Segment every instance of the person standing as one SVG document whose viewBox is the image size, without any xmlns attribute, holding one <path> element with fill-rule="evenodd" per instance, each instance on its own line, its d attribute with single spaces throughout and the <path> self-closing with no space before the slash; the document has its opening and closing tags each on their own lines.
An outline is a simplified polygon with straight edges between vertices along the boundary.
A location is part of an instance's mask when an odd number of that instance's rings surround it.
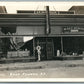
<svg viewBox="0 0 84 84">
<path fill-rule="evenodd" d="M 42 60 L 40 59 L 41 53 L 41 46 L 38 45 L 36 48 L 38 55 L 38 61 Z"/>
</svg>

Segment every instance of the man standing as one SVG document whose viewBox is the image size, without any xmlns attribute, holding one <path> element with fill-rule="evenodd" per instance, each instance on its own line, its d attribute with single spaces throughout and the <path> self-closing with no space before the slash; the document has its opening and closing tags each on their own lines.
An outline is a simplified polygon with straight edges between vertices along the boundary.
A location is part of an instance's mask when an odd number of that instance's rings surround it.
<svg viewBox="0 0 84 84">
<path fill-rule="evenodd" d="M 38 61 L 42 60 L 40 59 L 41 53 L 41 46 L 38 45 L 36 48 L 38 55 Z"/>
</svg>

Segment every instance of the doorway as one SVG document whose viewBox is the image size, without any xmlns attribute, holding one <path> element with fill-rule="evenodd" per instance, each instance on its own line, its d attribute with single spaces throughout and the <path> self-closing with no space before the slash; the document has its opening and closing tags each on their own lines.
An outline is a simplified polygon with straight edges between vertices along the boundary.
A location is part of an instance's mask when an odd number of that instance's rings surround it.
<svg viewBox="0 0 84 84">
<path fill-rule="evenodd" d="M 47 59 L 49 59 L 49 60 L 53 58 L 54 54 L 54 48 L 53 39 L 51 38 L 47 38 L 46 41 L 46 51 Z"/>
<path fill-rule="evenodd" d="M 54 49 L 53 38 L 45 37 L 39 37 L 35 38 L 35 47 L 39 45 L 41 48 L 41 60 L 49 60 L 53 59 L 54 53 Z M 35 54 L 35 56 L 38 57 L 38 54 L 36 49 Z"/>
</svg>

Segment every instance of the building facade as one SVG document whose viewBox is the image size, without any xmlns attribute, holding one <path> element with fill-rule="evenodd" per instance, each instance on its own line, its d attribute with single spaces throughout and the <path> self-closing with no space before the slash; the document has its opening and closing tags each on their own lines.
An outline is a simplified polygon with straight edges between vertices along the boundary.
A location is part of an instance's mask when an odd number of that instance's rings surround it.
<svg viewBox="0 0 84 84">
<path fill-rule="evenodd" d="M 46 6 L 46 10 L 42 11 L 40 11 L 40 10 L 36 12 L 30 11 L 26 11 L 26 12 L 18 10 L 17 14 L 0 14 L 0 32 L 3 32 L 0 34 L 0 38 L 4 43 L 4 46 L 8 45 L 8 47 L 6 47 L 6 51 L 1 50 L 1 54 L 2 53 L 6 52 L 4 56 L 8 57 L 5 55 L 9 52 L 20 52 L 24 51 L 24 54 L 26 51 L 31 53 L 30 54 L 27 54 L 32 57 L 33 55 L 36 59 L 38 58 L 38 54 L 36 48 L 39 45 L 41 48 L 41 52 L 40 57 L 41 55 L 41 60 L 50 60 L 55 58 L 59 56 L 79 56 L 84 54 L 84 46 L 83 48 L 84 42 L 84 14 L 74 14 L 74 12 L 70 11 L 63 11 L 59 12 L 53 11 L 49 11 L 49 6 Z M 24 37 L 34 37 L 31 40 L 24 42 L 23 41 Z M 5 43 L 6 42 L 1 39 L 5 39 L 7 44 L 5 44 Z M 22 55 L 19 57 L 23 56 L 24 58 L 24 55 Z M 17 53 L 16 58 L 18 55 Z M 2 43 L 1 41 L 0 44 Z M 3 48 L 2 46 L 1 49 Z M 10 56 L 11 58 L 11 55 Z"/>
</svg>

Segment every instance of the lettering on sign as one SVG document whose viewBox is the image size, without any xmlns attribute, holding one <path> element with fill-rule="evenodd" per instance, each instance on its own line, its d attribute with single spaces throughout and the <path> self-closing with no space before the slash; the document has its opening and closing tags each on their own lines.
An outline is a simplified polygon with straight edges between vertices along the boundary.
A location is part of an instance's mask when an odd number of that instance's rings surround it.
<svg viewBox="0 0 84 84">
<path fill-rule="evenodd" d="M 74 26 L 67 26 L 63 27 L 63 33 L 65 33 L 68 32 L 66 33 L 73 32 L 84 32 L 84 27 Z"/>
</svg>

